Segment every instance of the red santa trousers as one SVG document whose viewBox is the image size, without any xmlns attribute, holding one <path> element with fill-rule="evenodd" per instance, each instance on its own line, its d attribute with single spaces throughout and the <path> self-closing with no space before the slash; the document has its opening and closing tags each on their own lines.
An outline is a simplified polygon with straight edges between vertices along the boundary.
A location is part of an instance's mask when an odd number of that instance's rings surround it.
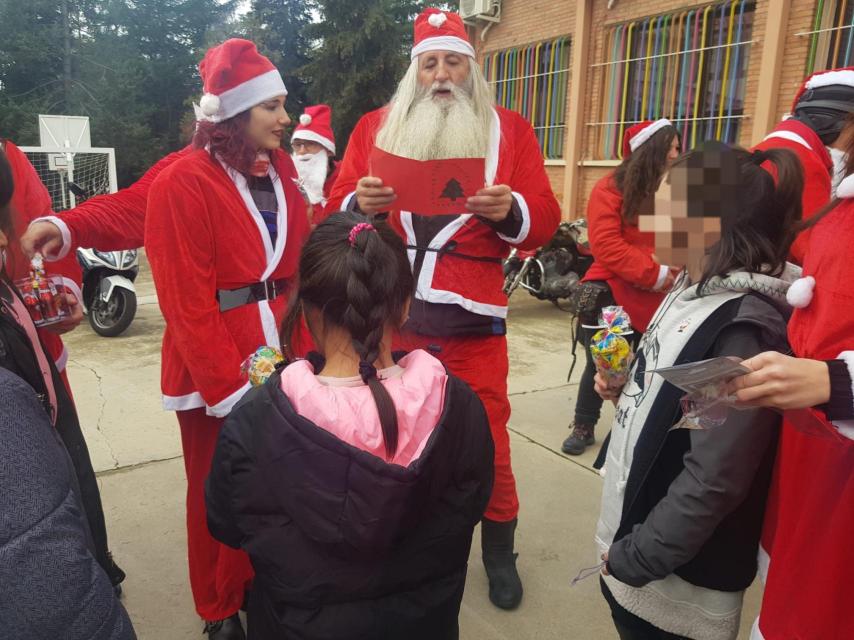
<svg viewBox="0 0 854 640">
<path fill-rule="evenodd" d="M 419 348 L 427 350 L 445 364 L 449 371 L 467 383 L 480 398 L 485 408 L 489 421 L 495 449 L 493 491 L 484 516 L 493 521 L 506 522 L 518 517 L 519 505 L 516 484 L 511 465 L 510 443 L 507 427 L 511 412 L 507 389 L 509 366 L 506 336 L 485 336 L 437 337 L 406 333 L 398 337 L 395 348 L 409 351 Z"/>
<path fill-rule="evenodd" d="M 187 483 L 186 513 L 188 537 L 188 552 L 190 583 L 197 612 L 205 620 L 221 620 L 238 612 L 243 602 L 245 593 L 254 575 L 248 555 L 241 550 L 235 550 L 215 540 L 208 531 L 204 491 L 218 437 L 224 420 L 206 415 L 205 410 L 201 408 L 176 412 L 181 432 Z"/>
</svg>

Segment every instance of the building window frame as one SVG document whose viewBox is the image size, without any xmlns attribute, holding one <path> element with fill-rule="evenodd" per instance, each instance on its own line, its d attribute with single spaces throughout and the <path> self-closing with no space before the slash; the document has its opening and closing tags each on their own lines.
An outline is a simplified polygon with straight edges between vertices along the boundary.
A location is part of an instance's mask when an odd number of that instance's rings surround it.
<svg viewBox="0 0 854 640">
<path fill-rule="evenodd" d="M 483 72 L 494 93 L 496 104 L 517 112 L 530 122 L 538 140 L 544 159 L 548 161 L 564 160 L 564 154 L 571 52 L 570 36 L 566 35 L 521 46 L 487 52 L 483 56 Z"/>
<path fill-rule="evenodd" d="M 795 34 L 797 37 L 810 37 L 805 68 L 807 75 L 817 71 L 854 65 L 854 0 L 818 0 L 811 30 Z"/>
<path fill-rule="evenodd" d="M 590 66 L 598 73 L 599 102 L 598 121 L 586 123 L 593 139 L 594 159 L 609 160 L 622 159 L 622 139 L 626 128 L 638 122 L 666 117 L 672 121 L 682 136 L 684 148 L 691 148 L 704 139 L 715 138 L 731 142 L 738 141 L 742 122 L 749 117 L 744 104 L 749 59 L 756 8 L 756 0 L 728 0 L 605 26 L 603 61 Z"/>
</svg>

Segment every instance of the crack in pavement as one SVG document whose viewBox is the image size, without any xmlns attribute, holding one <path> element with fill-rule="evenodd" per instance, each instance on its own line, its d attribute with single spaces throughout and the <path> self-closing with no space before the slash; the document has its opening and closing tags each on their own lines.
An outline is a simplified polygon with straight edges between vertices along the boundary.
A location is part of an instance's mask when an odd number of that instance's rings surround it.
<svg viewBox="0 0 854 640">
<path fill-rule="evenodd" d="M 183 454 L 169 457 L 154 459 L 117 467 L 96 472 L 96 477 L 115 475 L 130 472 L 155 464 L 173 461 L 184 458 Z"/>
<path fill-rule="evenodd" d="M 595 475 L 600 476 L 598 471 L 587 466 L 580 461 L 576 460 L 565 455 L 561 452 L 551 447 L 536 440 L 530 436 L 518 430 L 508 426 L 508 431 L 524 439 L 529 443 L 537 446 L 560 458 L 562 460 L 572 464 L 582 469 Z"/>
<path fill-rule="evenodd" d="M 512 397 L 544 392 L 562 389 L 576 386 L 580 383 L 574 382 L 569 383 L 564 383 L 555 386 L 536 389 L 531 389 L 527 390 L 508 393 L 508 397 Z"/>
<path fill-rule="evenodd" d="M 119 462 L 115 454 L 112 446 L 107 436 L 102 427 L 102 421 L 105 413 L 106 403 L 106 398 L 103 392 L 103 381 L 101 376 L 94 368 L 84 364 L 73 358 L 69 358 L 69 361 L 80 367 L 89 371 L 94 375 L 97 381 L 97 388 L 100 401 L 99 414 L 96 423 L 96 430 L 101 433 L 108 449 L 110 455 L 114 463 L 113 469 L 119 468 Z"/>
</svg>

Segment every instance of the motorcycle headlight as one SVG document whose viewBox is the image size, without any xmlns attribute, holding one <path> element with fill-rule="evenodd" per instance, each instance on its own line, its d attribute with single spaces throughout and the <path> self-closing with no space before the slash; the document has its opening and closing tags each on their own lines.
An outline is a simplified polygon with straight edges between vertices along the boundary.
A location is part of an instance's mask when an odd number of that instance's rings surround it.
<svg viewBox="0 0 854 640">
<path fill-rule="evenodd" d="M 136 251 L 132 250 L 123 253 L 122 263 L 121 268 L 123 269 L 130 268 L 136 259 L 137 255 Z"/>
<path fill-rule="evenodd" d="M 94 254 L 109 265 L 118 268 L 116 252 L 103 252 L 95 250 Z"/>
</svg>

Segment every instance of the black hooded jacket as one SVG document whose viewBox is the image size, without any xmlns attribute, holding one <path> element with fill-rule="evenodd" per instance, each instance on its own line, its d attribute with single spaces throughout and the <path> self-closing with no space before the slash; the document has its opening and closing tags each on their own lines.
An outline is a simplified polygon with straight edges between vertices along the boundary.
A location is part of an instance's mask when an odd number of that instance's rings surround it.
<svg viewBox="0 0 854 640">
<path fill-rule="evenodd" d="M 421 456 L 406 467 L 390 464 L 350 445 L 297 414 L 280 387 L 280 376 L 275 373 L 265 385 L 252 390 L 232 411 L 220 435 L 206 489 L 209 529 L 215 538 L 250 555 L 256 574 L 249 605 L 249 635 L 250 639 L 373 640 L 397 638 L 442 640 L 458 637 L 458 614 L 463 593 L 473 529 L 486 508 L 493 484 L 493 444 L 485 411 L 479 399 L 466 384 L 449 374 L 442 415 Z"/>
</svg>

